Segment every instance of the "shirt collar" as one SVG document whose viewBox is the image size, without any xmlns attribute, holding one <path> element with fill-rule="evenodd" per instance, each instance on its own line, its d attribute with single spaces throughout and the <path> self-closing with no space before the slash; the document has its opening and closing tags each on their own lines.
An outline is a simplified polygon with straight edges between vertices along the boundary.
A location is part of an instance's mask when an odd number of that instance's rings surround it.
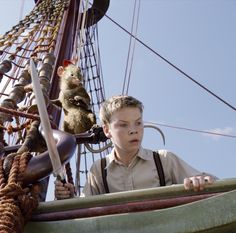
<svg viewBox="0 0 236 233">
<path fill-rule="evenodd" d="M 137 157 L 138 157 L 144 160 L 151 160 L 154 158 L 150 155 L 152 155 L 152 151 L 147 149 L 145 149 L 142 147 L 140 147 L 139 152 L 138 150 Z M 107 167 L 113 162 L 117 162 L 120 163 L 116 160 L 115 156 L 115 152 L 114 147 L 111 152 L 108 156 L 107 164 L 106 168 Z"/>
<path fill-rule="evenodd" d="M 152 151 L 148 149 L 145 149 L 142 147 L 141 146 L 137 155 L 139 157 L 144 160 L 152 160 L 153 159 L 152 155 Z"/>
</svg>

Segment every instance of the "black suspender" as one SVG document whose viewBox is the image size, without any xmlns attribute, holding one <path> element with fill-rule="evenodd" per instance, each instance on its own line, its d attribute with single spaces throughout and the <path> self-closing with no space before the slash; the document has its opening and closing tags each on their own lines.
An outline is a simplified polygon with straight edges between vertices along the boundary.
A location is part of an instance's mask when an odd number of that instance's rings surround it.
<svg viewBox="0 0 236 233">
<path fill-rule="evenodd" d="M 153 157 L 157 170 L 160 182 L 160 186 L 164 186 L 166 185 L 165 181 L 165 177 L 163 168 L 159 153 L 154 151 L 153 152 Z"/>
<path fill-rule="evenodd" d="M 105 157 L 101 159 L 101 167 L 102 175 L 103 183 L 105 190 L 106 193 L 109 193 L 108 183 L 107 182 L 107 177 L 106 179 L 107 175 L 107 170 L 105 169 L 106 167 L 106 159 Z"/>
<path fill-rule="evenodd" d="M 153 150 L 153 157 L 157 170 L 157 171 L 159 178 L 160 182 L 160 186 L 164 186 L 166 185 L 165 180 L 164 172 L 161 160 L 158 152 L 154 152 Z M 103 182 L 106 194 L 107 193 L 109 193 L 109 190 L 107 180 L 107 170 L 105 169 L 106 167 L 106 158 L 102 158 L 101 161 L 101 169 Z"/>
</svg>

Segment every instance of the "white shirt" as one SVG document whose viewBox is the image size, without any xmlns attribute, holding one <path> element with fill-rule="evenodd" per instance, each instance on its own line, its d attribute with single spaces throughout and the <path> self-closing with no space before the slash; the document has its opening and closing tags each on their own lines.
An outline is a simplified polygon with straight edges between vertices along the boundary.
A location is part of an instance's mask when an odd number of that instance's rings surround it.
<svg viewBox="0 0 236 233">
<path fill-rule="evenodd" d="M 156 187 L 160 186 L 159 178 L 155 163 L 153 157 L 153 150 L 145 149 L 141 147 L 135 158 L 131 162 L 128 167 L 126 166 L 116 159 L 113 148 L 110 154 L 106 156 L 107 165 L 105 169 L 107 169 L 107 181 L 110 193 L 124 191 Z M 195 169 L 182 160 L 175 154 L 166 150 L 158 150 L 162 164 L 164 172 L 166 185 L 178 184 L 182 184 L 185 178 L 202 174 L 201 172 Z M 102 178 L 101 165 L 101 159 L 94 162 L 91 168 L 84 188 L 81 196 L 86 196 L 102 194 L 106 193 L 104 187 Z"/>
</svg>

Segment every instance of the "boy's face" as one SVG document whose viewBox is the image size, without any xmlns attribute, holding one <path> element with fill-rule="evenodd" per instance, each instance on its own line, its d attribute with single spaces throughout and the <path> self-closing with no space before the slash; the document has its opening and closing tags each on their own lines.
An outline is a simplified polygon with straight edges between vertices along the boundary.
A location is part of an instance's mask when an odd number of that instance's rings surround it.
<svg viewBox="0 0 236 233">
<path fill-rule="evenodd" d="M 111 139 L 114 145 L 115 149 L 117 153 L 121 152 L 122 153 L 136 153 L 140 146 L 142 141 L 143 135 L 143 128 L 144 130 L 143 124 L 142 113 L 141 113 L 139 108 L 133 107 L 126 107 L 114 113 L 111 118 L 110 123 L 104 126 L 104 131 L 106 136 Z"/>
</svg>

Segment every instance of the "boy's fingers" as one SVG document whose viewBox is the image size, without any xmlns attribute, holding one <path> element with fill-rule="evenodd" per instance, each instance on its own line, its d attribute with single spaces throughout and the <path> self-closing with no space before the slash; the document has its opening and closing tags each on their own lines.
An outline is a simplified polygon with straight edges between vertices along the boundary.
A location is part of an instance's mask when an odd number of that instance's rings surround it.
<svg viewBox="0 0 236 233">
<path fill-rule="evenodd" d="M 194 191 L 198 191 L 198 190 L 203 187 L 201 187 L 199 179 L 196 177 L 188 177 L 190 178 L 185 178 L 184 181 L 184 188 L 187 190 L 189 190 L 193 188 Z"/>
<path fill-rule="evenodd" d="M 198 190 L 199 188 L 199 190 L 203 190 L 205 185 L 205 181 L 203 176 L 198 176 L 200 177 L 197 177 L 199 184 Z"/>
<path fill-rule="evenodd" d="M 58 199 L 64 199 L 72 197 L 71 196 L 71 192 L 69 190 L 65 189 L 61 190 L 62 189 L 56 189 L 55 192 L 55 197 Z"/>
<path fill-rule="evenodd" d="M 187 191 L 188 190 L 191 188 L 191 182 L 190 178 L 185 178 L 184 181 L 184 187 Z"/>
<path fill-rule="evenodd" d="M 55 180 L 54 183 L 56 186 L 63 186 L 64 185 L 61 181 L 57 180 Z"/>
<path fill-rule="evenodd" d="M 61 199 L 65 199 L 69 198 L 74 197 L 74 188 L 73 184 L 69 183 L 65 183 L 64 185 L 61 181 L 56 181 L 54 182 L 55 184 L 55 195 L 56 199 L 60 200 Z"/>
<path fill-rule="evenodd" d="M 74 186 L 70 183 L 65 183 L 64 186 L 65 187 L 69 189 L 71 188 L 72 185 L 72 187 Z"/>
<path fill-rule="evenodd" d="M 56 194 L 62 196 L 66 196 L 70 195 L 70 191 L 66 190 L 56 190 Z"/>
<path fill-rule="evenodd" d="M 200 185 L 199 180 L 197 177 L 193 177 L 191 178 L 193 189 L 194 191 L 198 191 L 200 189 Z"/>
<path fill-rule="evenodd" d="M 192 187 L 194 191 L 203 190 L 206 184 L 212 184 L 214 181 L 213 177 L 209 176 L 195 176 L 197 177 L 193 177 L 185 178 L 184 181 L 184 187 L 186 190 L 190 190 Z"/>
<path fill-rule="evenodd" d="M 213 177 L 209 176 L 206 176 L 204 177 L 205 183 L 212 184 L 214 181 Z"/>
<path fill-rule="evenodd" d="M 65 191 L 69 189 L 63 186 L 56 186 L 56 190 L 61 191 Z"/>
</svg>

